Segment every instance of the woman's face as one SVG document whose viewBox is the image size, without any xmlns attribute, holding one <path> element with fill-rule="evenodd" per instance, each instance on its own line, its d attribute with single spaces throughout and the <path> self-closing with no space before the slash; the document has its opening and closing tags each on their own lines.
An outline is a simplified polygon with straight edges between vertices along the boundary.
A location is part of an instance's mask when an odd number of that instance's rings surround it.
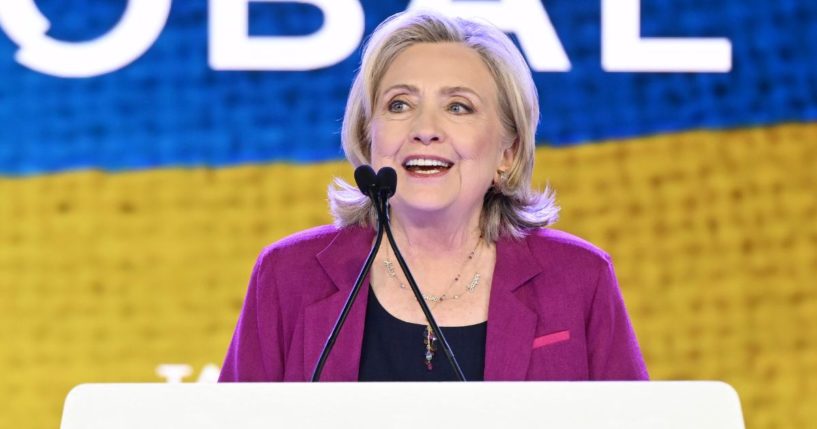
<svg viewBox="0 0 817 429">
<path fill-rule="evenodd" d="M 510 168 L 513 155 L 501 124 L 496 85 L 486 65 L 474 50 L 458 43 L 423 43 L 411 46 L 398 55 L 386 71 L 378 88 L 371 125 L 372 163 L 375 170 L 388 165 L 397 171 L 399 185 L 391 206 L 403 214 L 421 216 L 435 212 L 443 212 L 458 216 L 465 222 L 481 210 L 483 198 L 498 170 Z"/>
</svg>

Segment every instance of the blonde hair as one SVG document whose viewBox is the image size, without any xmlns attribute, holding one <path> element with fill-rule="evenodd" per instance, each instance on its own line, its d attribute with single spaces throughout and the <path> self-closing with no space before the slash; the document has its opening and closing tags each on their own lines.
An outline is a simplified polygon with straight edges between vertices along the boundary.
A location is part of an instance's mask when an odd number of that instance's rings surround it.
<svg viewBox="0 0 817 429">
<path fill-rule="evenodd" d="M 399 13 L 389 18 L 378 26 L 364 47 L 361 65 L 350 90 L 342 126 L 342 146 L 347 160 L 356 167 L 370 162 L 371 147 L 370 124 L 378 87 L 388 67 L 401 52 L 414 44 L 454 42 L 463 44 L 479 54 L 494 78 L 498 91 L 500 118 L 506 135 L 512 139 L 513 164 L 486 193 L 480 218 L 480 228 L 485 240 L 494 242 L 501 237 L 523 238 L 527 229 L 550 225 L 557 220 L 559 211 L 553 192 L 548 188 L 543 192 L 536 192 L 531 187 L 535 150 L 535 135 L 539 113 L 537 91 L 526 62 L 509 37 L 495 27 L 459 18 L 450 18 L 431 11 Z M 337 177 L 328 192 L 331 213 L 337 226 L 362 225 L 376 225 L 376 213 L 369 199 L 355 187 Z"/>
</svg>

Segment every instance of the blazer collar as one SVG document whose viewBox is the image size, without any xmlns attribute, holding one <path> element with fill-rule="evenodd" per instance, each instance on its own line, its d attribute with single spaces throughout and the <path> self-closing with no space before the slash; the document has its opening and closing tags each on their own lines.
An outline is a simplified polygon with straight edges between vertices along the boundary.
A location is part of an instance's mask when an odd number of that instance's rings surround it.
<svg viewBox="0 0 817 429">
<path fill-rule="evenodd" d="M 352 289 L 370 248 L 374 237 L 374 232 L 371 228 L 351 227 L 340 229 L 337 235 L 328 246 L 316 255 L 317 260 L 335 287 L 335 291 L 324 298 L 306 307 L 304 315 L 305 330 L 304 371 L 304 379 L 309 379 L 322 349 Z M 356 381 L 358 377 L 369 284 L 367 279 L 363 284 L 350 311 L 322 372 L 321 381 Z"/>
<path fill-rule="evenodd" d="M 535 312 L 524 304 L 516 295 L 515 291 L 541 272 L 542 268 L 530 250 L 527 240 L 500 239 L 496 246 L 496 263 L 493 277 L 488 319 L 484 376 L 486 381 L 493 380 L 522 380 L 526 378 L 538 318 Z"/>
<path fill-rule="evenodd" d="M 348 227 L 340 229 L 337 235 L 326 248 L 316 255 L 319 263 L 336 287 L 342 291 L 350 291 L 368 254 L 375 236 L 375 231 L 370 228 L 358 227 Z"/>
</svg>

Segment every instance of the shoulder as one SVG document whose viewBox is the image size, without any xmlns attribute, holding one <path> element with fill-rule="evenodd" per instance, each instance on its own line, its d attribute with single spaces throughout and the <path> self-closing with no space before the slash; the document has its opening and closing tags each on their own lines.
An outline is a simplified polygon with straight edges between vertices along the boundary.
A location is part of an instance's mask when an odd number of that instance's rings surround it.
<svg viewBox="0 0 817 429">
<path fill-rule="evenodd" d="M 337 237 L 343 234 L 354 234 L 357 228 L 340 228 L 333 225 L 323 225 L 300 231 L 285 237 L 265 247 L 259 255 L 257 265 L 263 267 L 269 264 L 274 259 L 278 265 L 289 262 L 295 263 L 298 261 L 311 260 L 319 253 L 330 245 Z"/>
<path fill-rule="evenodd" d="M 330 249 L 339 249 L 345 252 L 356 252 L 364 250 L 370 243 L 370 236 L 374 236 L 370 228 L 358 226 L 339 227 L 332 225 L 322 225 L 298 232 L 283 238 L 265 247 L 259 256 L 257 265 L 262 268 L 274 260 L 277 265 L 295 267 L 287 264 L 302 264 L 317 263 L 316 256 Z"/>
<path fill-rule="evenodd" d="M 611 259 L 608 253 L 595 245 L 581 238 L 563 231 L 549 228 L 537 228 L 530 231 L 523 240 L 526 242 L 532 253 L 540 262 L 556 263 L 562 265 L 592 265 L 596 266 L 609 264 Z"/>
<path fill-rule="evenodd" d="M 343 230 L 333 225 L 323 225 L 297 232 L 283 238 L 269 245 L 264 248 L 263 254 L 275 253 L 282 254 L 307 251 L 311 249 L 316 249 L 319 251 L 324 248 L 335 239 L 335 237 Z"/>
</svg>

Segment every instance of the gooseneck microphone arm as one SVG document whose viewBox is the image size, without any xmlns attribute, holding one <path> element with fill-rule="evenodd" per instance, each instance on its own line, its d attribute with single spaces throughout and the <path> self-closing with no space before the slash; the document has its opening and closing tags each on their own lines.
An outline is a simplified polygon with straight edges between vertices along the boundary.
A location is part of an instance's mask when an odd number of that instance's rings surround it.
<svg viewBox="0 0 817 429">
<path fill-rule="evenodd" d="M 332 331 L 325 344 L 312 375 L 311 382 L 318 382 L 327 359 L 344 324 L 353 304 L 370 269 L 382 241 L 385 222 L 381 219 L 379 224 L 375 241 L 350 293 L 334 326 Z M 369 195 L 376 207 L 379 207 L 378 188 L 377 178 L 372 168 L 367 165 L 356 168 L 355 177 L 358 186 L 364 194 Z"/>
<path fill-rule="evenodd" d="M 436 338 L 440 341 L 440 345 L 459 381 L 467 381 L 463 372 L 441 330 L 435 320 L 405 261 L 396 244 L 390 226 L 388 215 L 388 200 L 396 191 L 396 173 L 391 167 L 384 167 L 377 173 L 378 181 L 378 199 L 375 203 L 380 221 L 379 231 L 385 229 L 386 235 L 400 267 Z"/>
<path fill-rule="evenodd" d="M 396 173 L 392 168 L 384 167 L 376 175 L 370 166 L 364 165 L 355 169 L 355 179 L 361 191 L 370 197 L 378 215 L 378 229 L 374 244 L 360 272 L 343 308 L 323 349 L 312 375 L 311 382 L 318 382 L 323 368 L 363 283 L 370 269 L 381 243 L 384 231 L 397 260 L 434 334 L 439 341 L 441 346 L 459 381 L 467 381 L 449 345 L 425 301 L 404 259 L 397 246 L 390 228 L 388 213 L 388 200 L 396 191 Z"/>
</svg>

